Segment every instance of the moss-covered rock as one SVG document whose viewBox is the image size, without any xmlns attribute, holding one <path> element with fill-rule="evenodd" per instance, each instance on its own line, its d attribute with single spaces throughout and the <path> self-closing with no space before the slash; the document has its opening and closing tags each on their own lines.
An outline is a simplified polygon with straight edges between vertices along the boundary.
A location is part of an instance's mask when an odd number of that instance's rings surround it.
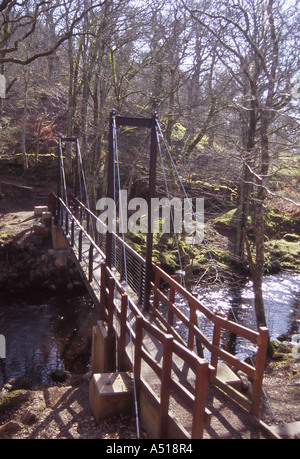
<svg viewBox="0 0 300 459">
<path fill-rule="evenodd" d="M 285 240 L 289 242 L 299 242 L 300 240 L 300 236 L 296 234 L 285 234 L 283 238 Z"/>
<path fill-rule="evenodd" d="M 62 368 L 57 368 L 52 372 L 51 372 L 50 376 L 53 381 L 59 383 L 63 383 L 70 379 L 71 377 L 71 373 Z"/>
<path fill-rule="evenodd" d="M 265 234 L 268 239 L 280 239 L 284 238 L 292 242 L 300 240 L 300 237 L 296 234 L 300 232 L 300 220 L 294 218 L 291 214 L 272 209 L 265 212 L 264 216 L 265 226 Z M 235 208 L 226 212 L 214 219 L 214 225 L 217 230 L 232 230 L 237 228 L 237 209 Z M 253 224 L 251 214 L 247 220 L 247 231 L 248 235 L 252 233 L 252 228 Z"/>
<path fill-rule="evenodd" d="M 29 391 L 24 390 L 22 389 L 23 390 L 18 390 L 10 392 L 7 392 L 4 390 L 0 392 L 0 413 L 3 413 L 8 410 L 16 407 L 21 403 L 27 400 L 29 395 Z"/>
<path fill-rule="evenodd" d="M 273 209 L 269 209 L 265 214 L 265 229 L 266 235 L 270 238 L 276 239 L 280 239 L 284 237 L 287 233 L 290 234 L 296 234 L 300 232 L 300 220 L 294 218 L 292 214 L 280 212 L 279 210 Z"/>
<path fill-rule="evenodd" d="M 292 359 L 292 346 L 286 343 L 279 342 L 275 341 L 272 341 L 272 345 L 274 350 L 274 355 L 273 353 L 272 359 L 276 361 L 284 361 L 282 360 L 288 361 Z"/>
<path fill-rule="evenodd" d="M 23 389 L 24 390 L 29 390 L 33 387 L 34 383 L 32 379 L 30 378 L 25 376 L 23 377 L 13 378 L 7 381 L 4 386 L 3 388 L 7 391 L 15 391 Z"/>
<path fill-rule="evenodd" d="M 265 242 L 265 250 L 266 270 L 269 272 L 275 272 L 272 270 L 272 266 L 280 266 L 280 269 L 287 269 L 292 270 L 298 272 L 300 271 L 300 246 L 298 242 L 289 242 L 284 239 L 279 240 Z"/>
</svg>

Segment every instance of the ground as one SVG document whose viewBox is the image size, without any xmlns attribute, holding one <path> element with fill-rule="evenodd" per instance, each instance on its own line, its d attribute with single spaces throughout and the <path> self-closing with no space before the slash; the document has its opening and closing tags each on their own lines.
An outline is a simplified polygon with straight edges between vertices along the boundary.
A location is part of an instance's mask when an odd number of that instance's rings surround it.
<svg viewBox="0 0 300 459">
<path fill-rule="evenodd" d="M 37 391 L 29 391 L 24 401 L 15 408 L 0 414 L 0 438 L 11 438 L 16 439 L 31 438 L 38 439 L 73 438 L 128 439 L 137 438 L 136 429 L 136 422 L 134 418 L 123 416 L 108 419 L 97 425 L 91 415 L 88 400 L 88 382 L 86 378 L 77 377 L 71 381 L 71 385 L 57 386 Z M 265 395 L 262 406 L 261 418 L 266 424 L 271 426 L 277 423 L 287 423 L 300 421 L 300 362 L 288 354 L 280 360 L 271 360 L 266 367 L 264 382 L 264 389 Z M 232 406 L 222 394 L 209 393 L 209 407 L 213 414 L 213 424 L 205 431 L 205 438 L 267 438 L 249 419 L 238 407 Z M 30 235 L 32 223 L 33 208 L 37 196 L 26 196 L 21 193 L 16 199 L 10 200 L 5 197 L 0 202 L 0 245 L 13 240 L 20 244 Z M 176 413 L 184 424 L 190 423 L 191 414 Z M 141 426 L 140 438 L 147 438 Z"/>
<path fill-rule="evenodd" d="M 76 376 L 68 385 L 52 387 L 37 391 L 28 391 L 25 399 L 19 406 L 0 415 L 0 439 L 126 439 L 137 439 L 137 430 L 135 417 L 121 416 L 107 419 L 97 424 L 91 415 L 88 398 L 89 394 L 89 378 Z M 271 426 L 275 425 L 275 421 L 280 424 L 300 421 L 299 407 L 300 397 L 300 363 L 293 362 L 270 362 L 267 368 L 264 383 L 264 388 L 269 400 L 263 399 L 261 418 L 265 423 Z M 213 415 L 211 426 L 207 428 L 204 434 L 204 438 L 211 439 L 259 439 L 270 438 L 264 431 L 251 421 L 246 413 L 235 405 L 231 404 L 223 394 L 210 393 L 208 399 L 208 405 Z M 188 429 L 191 419 L 191 415 L 182 411 L 178 413 L 171 403 L 173 413 Z M 140 439 L 147 439 L 147 434 L 139 423 Z M 271 403 L 272 412 L 268 404 Z"/>
<path fill-rule="evenodd" d="M 89 393 L 89 385 L 87 380 L 75 383 L 75 385 L 57 386 L 37 391 L 28 391 L 28 397 L 18 408 L 9 411 L 0 416 L 0 438 L 17 439 L 130 439 L 137 438 L 135 420 L 127 415 L 107 419 L 97 425 L 90 412 L 88 399 Z"/>
</svg>

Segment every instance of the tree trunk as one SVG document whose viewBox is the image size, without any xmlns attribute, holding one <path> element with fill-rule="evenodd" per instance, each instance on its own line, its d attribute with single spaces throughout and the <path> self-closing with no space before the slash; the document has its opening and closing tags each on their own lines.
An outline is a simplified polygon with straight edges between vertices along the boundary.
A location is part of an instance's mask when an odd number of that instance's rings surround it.
<svg viewBox="0 0 300 459">
<path fill-rule="evenodd" d="M 256 260 L 252 278 L 253 282 L 255 308 L 257 327 L 266 326 L 266 321 L 264 307 L 263 294 L 262 287 L 262 283 L 264 264 L 264 226 L 263 203 L 263 199 L 255 204 L 254 211 L 255 227 L 254 227 L 256 243 Z"/>
<path fill-rule="evenodd" d="M 24 103 L 23 113 L 22 132 L 21 144 L 22 146 L 22 160 L 23 168 L 25 171 L 28 167 L 28 160 L 26 152 L 26 128 L 28 112 L 28 82 L 26 78 L 25 80 Z"/>
</svg>

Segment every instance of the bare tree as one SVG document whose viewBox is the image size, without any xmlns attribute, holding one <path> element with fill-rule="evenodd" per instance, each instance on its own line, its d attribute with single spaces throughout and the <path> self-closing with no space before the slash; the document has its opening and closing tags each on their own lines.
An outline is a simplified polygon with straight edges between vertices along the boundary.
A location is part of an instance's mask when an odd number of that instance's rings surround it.
<svg viewBox="0 0 300 459">
<path fill-rule="evenodd" d="M 254 1 L 243 0 L 237 3 L 233 1 L 225 2 L 210 5 L 196 2 L 184 3 L 194 20 L 218 41 L 219 51 L 219 57 L 226 68 L 231 70 L 233 80 L 240 86 L 241 99 L 237 104 L 243 113 L 244 122 L 243 135 L 241 146 L 241 159 L 245 165 L 241 188 L 241 224 L 245 225 L 246 209 L 245 202 L 251 198 L 251 205 L 253 209 L 254 227 L 256 241 L 255 260 L 252 264 L 252 277 L 255 296 L 255 305 L 258 326 L 265 325 L 262 288 L 262 279 L 264 264 L 264 205 L 266 197 L 265 183 L 268 177 L 270 161 L 270 145 L 271 127 L 274 121 L 288 105 L 290 101 L 289 88 L 289 81 L 296 68 L 295 48 L 289 48 L 290 58 L 288 63 L 284 49 L 292 25 L 296 25 L 296 14 L 292 7 L 282 11 L 283 7 L 282 3 L 276 0 Z"/>
<path fill-rule="evenodd" d="M 16 0 L 6 1 L 1 1 L 0 10 L 1 15 L 0 22 L 3 33 L 1 37 L 0 48 L 0 63 L 11 63 L 23 65 L 27 65 L 38 58 L 48 56 L 55 52 L 63 43 L 69 39 L 89 11 L 102 6 L 106 0 L 99 2 L 90 2 L 89 7 L 82 7 L 81 3 L 68 0 L 51 2 L 45 1 L 32 2 L 28 0 L 20 2 Z M 69 26 L 66 31 L 63 27 L 57 27 L 57 35 L 55 41 L 40 48 L 38 40 L 33 39 L 42 23 L 51 15 L 55 19 L 57 26 L 64 16 L 67 9 L 69 12 Z M 27 43 L 31 43 L 31 47 L 25 48 Z"/>
</svg>

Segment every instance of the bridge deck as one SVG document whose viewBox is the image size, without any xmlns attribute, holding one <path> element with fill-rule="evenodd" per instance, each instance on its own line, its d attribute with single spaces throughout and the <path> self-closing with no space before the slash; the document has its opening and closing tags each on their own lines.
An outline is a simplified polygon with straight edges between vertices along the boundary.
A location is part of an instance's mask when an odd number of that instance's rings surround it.
<svg viewBox="0 0 300 459">
<path fill-rule="evenodd" d="M 262 378 L 264 365 L 267 335 L 264 330 L 254 332 L 222 319 L 209 313 L 209 318 L 215 322 L 214 343 L 209 343 L 199 329 L 195 326 L 196 308 L 202 308 L 201 304 L 166 274 L 158 268 L 155 273 L 155 281 L 152 285 L 152 291 L 154 308 L 146 312 L 140 308 L 143 291 L 144 260 L 115 235 L 114 244 L 113 267 L 103 276 L 102 270 L 106 258 L 103 250 L 104 240 L 95 235 L 96 217 L 81 204 L 81 216 L 77 218 L 76 213 L 61 201 L 59 223 L 74 256 L 74 260 L 95 303 L 101 308 L 101 297 L 107 296 L 113 309 L 113 318 L 108 310 L 106 318 L 114 328 L 117 338 L 121 341 L 122 327 L 121 321 L 122 295 L 130 298 L 130 307 L 127 307 L 126 318 L 127 333 L 125 343 L 125 351 L 134 369 L 137 352 L 134 348 L 137 344 L 136 325 L 137 317 L 142 316 L 145 322 L 157 329 L 162 331 L 165 337 L 174 332 L 175 338 L 170 356 L 172 363 L 170 367 L 169 384 L 172 388 L 172 395 L 169 387 L 163 386 L 164 367 L 166 367 L 165 338 L 158 338 L 144 329 L 142 333 L 142 341 L 140 368 L 140 376 L 150 384 L 153 391 L 163 400 L 163 390 L 169 396 L 177 417 L 182 417 L 185 412 L 184 425 L 195 434 L 197 421 L 191 408 L 195 402 L 199 388 L 194 365 L 199 359 L 193 351 L 197 340 L 207 345 L 212 355 L 212 364 L 218 369 L 218 359 L 225 361 L 250 375 L 253 380 L 253 401 L 239 393 L 227 384 L 215 378 L 220 388 L 243 407 L 241 417 L 245 416 L 245 411 L 254 413 L 257 420 L 260 403 Z M 237 359 L 219 348 L 221 329 L 222 327 L 245 336 L 258 346 L 257 363 L 255 368 Z M 185 295 L 190 308 L 190 319 L 185 317 L 174 307 L 175 290 L 177 289 Z M 180 339 L 171 324 L 175 313 L 188 328 L 188 344 L 180 345 Z M 169 307 L 168 320 L 160 320 L 157 305 L 161 300 Z M 170 295 L 169 300 L 159 289 L 161 277 L 170 284 Z M 129 258 L 130 278 L 124 279 L 124 256 Z M 102 281 L 105 276 L 112 281 L 112 287 L 103 289 Z M 183 399 L 174 395 L 174 389 L 178 389 Z M 209 410 L 205 408 L 204 418 L 208 420 Z M 262 438 L 261 428 L 257 437 Z M 183 356 L 181 346 L 187 354 Z M 212 398 L 216 400 L 214 388 Z M 212 422 L 218 422 L 216 415 Z M 226 397 L 226 405 L 231 403 Z M 191 361 L 189 353 L 193 354 Z M 211 406 L 214 411 L 213 402 Z"/>
</svg>

